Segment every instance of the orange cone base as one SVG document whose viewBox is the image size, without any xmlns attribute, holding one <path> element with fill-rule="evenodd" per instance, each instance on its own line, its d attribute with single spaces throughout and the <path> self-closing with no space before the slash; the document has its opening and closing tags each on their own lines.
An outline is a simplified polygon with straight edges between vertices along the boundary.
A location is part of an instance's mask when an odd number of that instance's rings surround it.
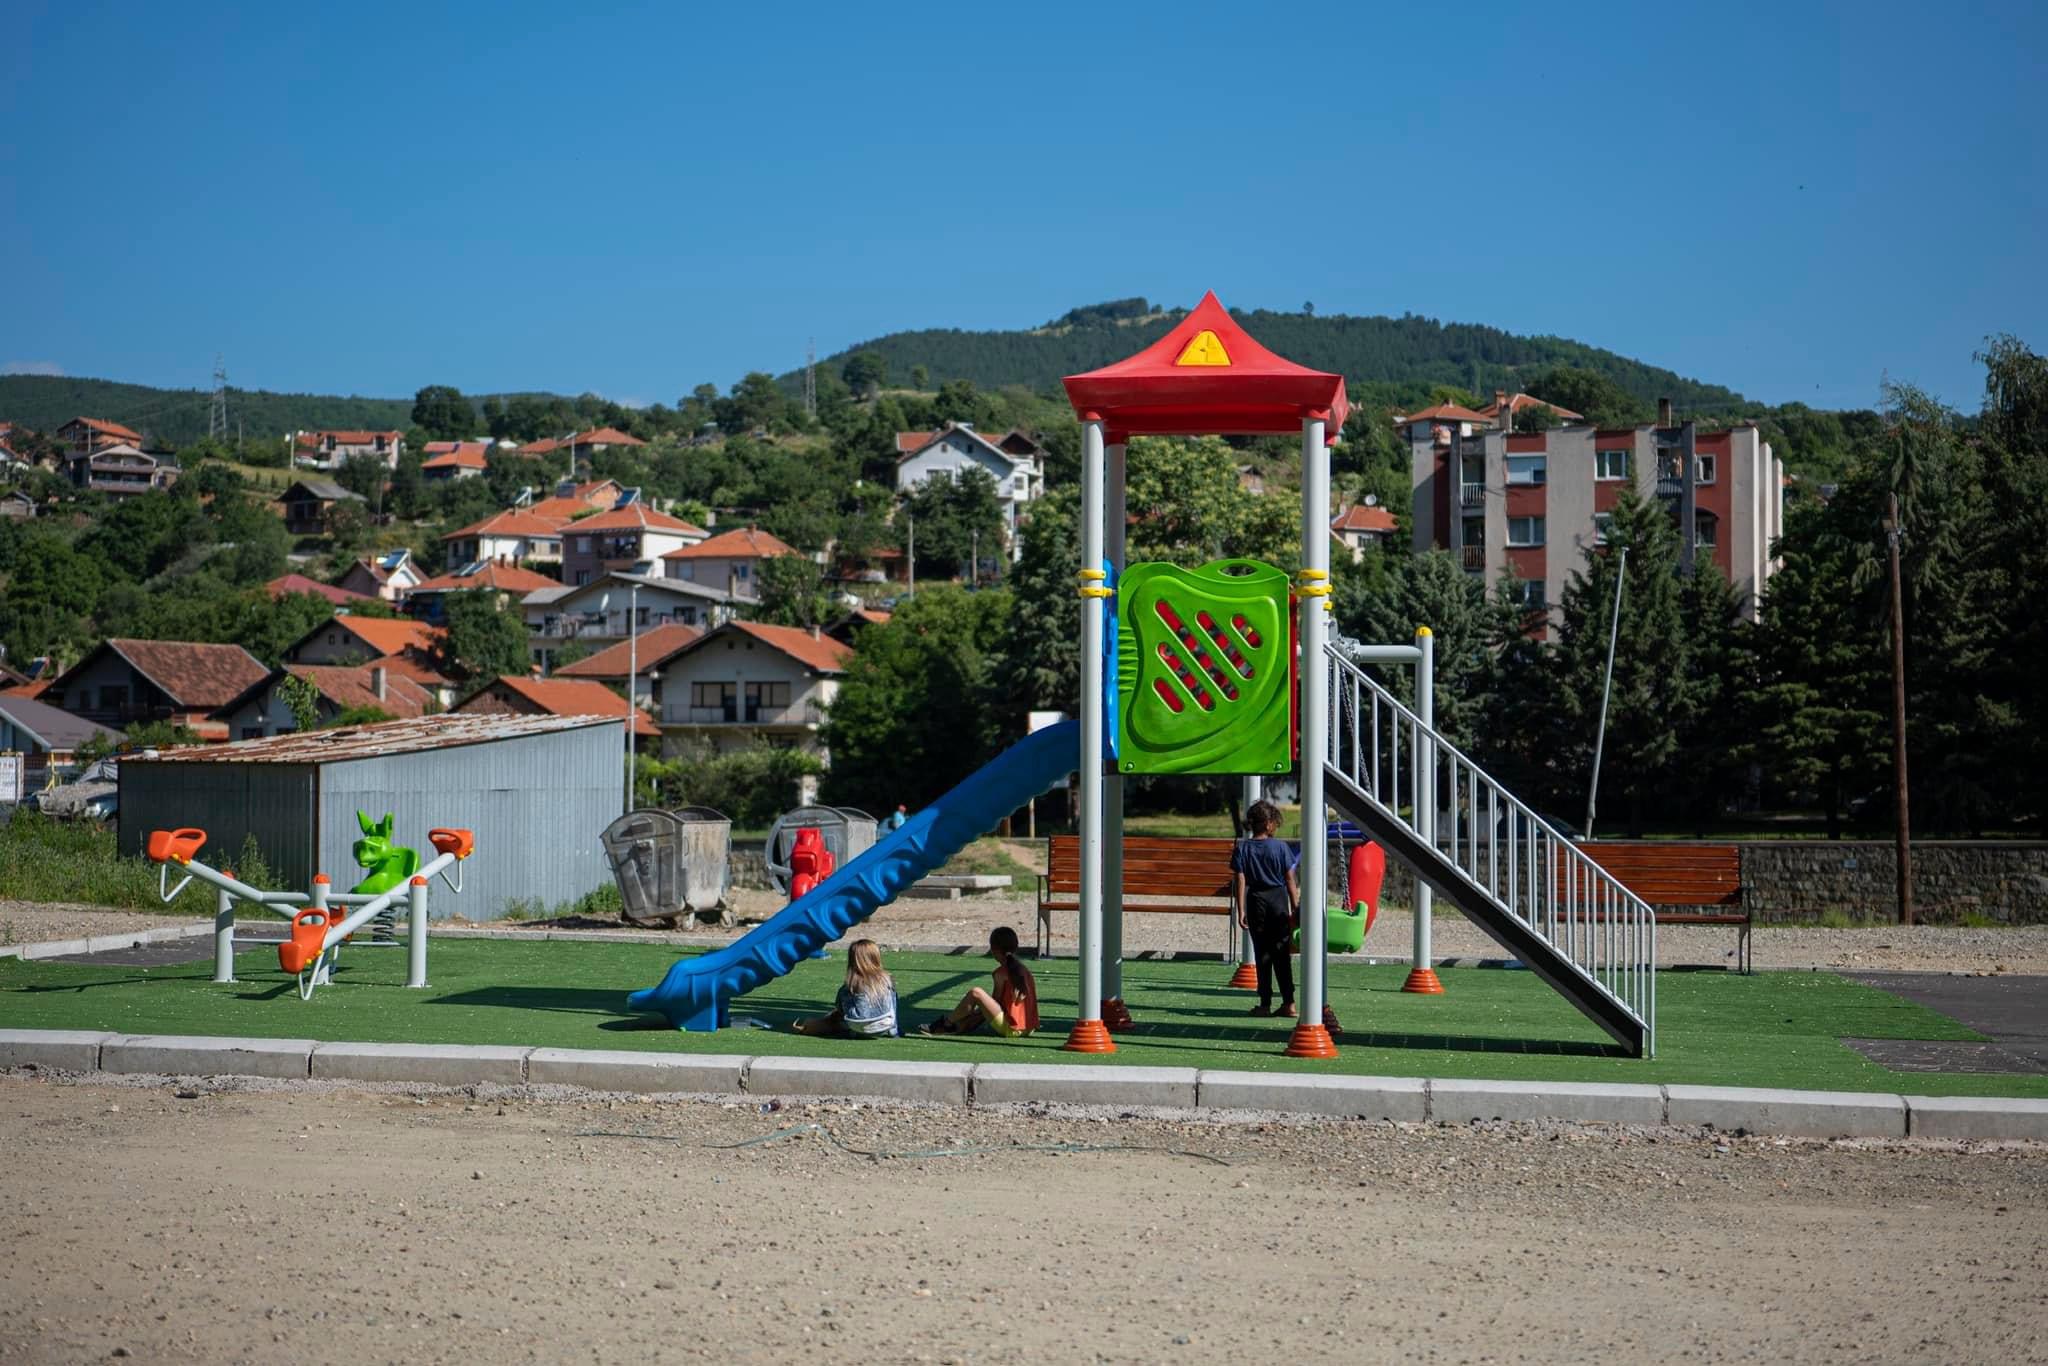
<svg viewBox="0 0 2048 1366">
<path fill-rule="evenodd" d="M 1339 1036 L 1344 1032 L 1335 1011 L 1326 1004 L 1323 1008 L 1322 1015 L 1323 1024 L 1327 1032 L 1333 1036 Z"/>
<path fill-rule="evenodd" d="M 1112 1053 L 1117 1049 L 1103 1021 L 1096 1019 L 1078 1021 L 1074 1024 L 1067 1041 L 1063 1046 L 1064 1051 L 1087 1053 Z"/>
<path fill-rule="evenodd" d="M 1334 1058 L 1338 1056 L 1338 1051 L 1330 1036 L 1328 1029 L 1320 1023 L 1302 1021 L 1295 1026 L 1284 1055 L 1299 1058 Z"/>
<path fill-rule="evenodd" d="M 1102 1020 L 1107 1029 L 1113 1033 L 1133 1030 L 1135 1026 L 1133 1019 L 1121 998 L 1106 998 L 1102 1003 Z"/>
<path fill-rule="evenodd" d="M 1231 978 L 1226 984 L 1228 988 L 1253 990 L 1257 989 L 1257 976 L 1255 964 L 1249 961 L 1240 964 Z"/>
<path fill-rule="evenodd" d="M 1444 994 L 1444 989 L 1435 971 L 1430 968 L 1412 969 L 1402 988 L 1404 992 L 1420 994 Z"/>
</svg>

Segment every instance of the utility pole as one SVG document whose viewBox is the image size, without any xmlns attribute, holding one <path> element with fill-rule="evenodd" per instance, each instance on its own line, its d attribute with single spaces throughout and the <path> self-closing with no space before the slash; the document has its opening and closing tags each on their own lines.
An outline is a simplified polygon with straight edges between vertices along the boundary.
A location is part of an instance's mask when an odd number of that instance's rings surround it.
<svg viewBox="0 0 2048 1366">
<path fill-rule="evenodd" d="M 979 565 L 978 548 L 978 528 L 971 531 L 970 589 L 978 588 L 978 569 Z"/>
<path fill-rule="evenodd" d="M 806 416 L 816 417 L 816 392 L 815 373 L 816 367 L 815 338 L 807 339 L 807 353 L 803 393 Z"/>
<path fill-rule="evenodd" d="M 226 387 L 227 378 L 223 356 L 217 353 L 213 377 L 214 385 L 210 400 L 208 437 L 210 441 L 224 442 L 228 435 Z"/>
<path fill-rule="evenodd" d="M 1889 563 L 1892 652 L 1894 753 L 1896 812 L 1896 896 L 1902 925 L 1915 925 L 1911 873 L 1906 715 L 1905 657 L 1901 563 L 1902 530 L 1897 494 L 1890 495 L 1885 525 Z"/>
<path fill-rule="evenodd" d="M 1611 684 L 1625 574 L 1628 546 L 1620 547 L 1614 604 L 1610 627 L 1610 638 L 1606 664 L 1598 731 L 1584 826 L 1584 838 L 1592 839 L 1597 802 L 1597 790 L 1604 749 L 1604 735 L 1611 692 Z"/>
<path fill-rule="evenodd" d="M 906 511 L 906 516 L 908 523 L 907 578 L 906 593 L 910 594 L 915 592 L 915 527 L 914 516 Z"/>
</svg>

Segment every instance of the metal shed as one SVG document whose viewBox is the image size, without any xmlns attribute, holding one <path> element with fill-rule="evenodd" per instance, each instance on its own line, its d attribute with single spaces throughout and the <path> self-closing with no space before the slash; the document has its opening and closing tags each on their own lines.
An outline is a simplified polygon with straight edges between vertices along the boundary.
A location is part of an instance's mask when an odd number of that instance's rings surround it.
<svg viewBox="0 0 2048 1366">
<path fill-rule="evenodd" d="M 516 901 L 548 909 L 594 890 L 612 880 L 598 835 L 622 808 L 624 738 L 621 718 L 451 714 L 127 757 L 120 764 L 119 845 L 124 854 L 139 855 L 152 829 L 196 826 L 207 830 L 209 862 L 230 865 L 250 835 L 284 887 L 304 889 L 316 872 L 326 872 L 342 890 L 360 877 L 350 847 L 360 834 L 355 813 L 395 813 L 399 842 L 431 855 L 425 840 L 430 827 L 462 827 L 475 832 L 477 854 L 465 864 L 463 894 L 432 897 L 434 912 L 480 920 L 501 918 Z"/>
</svg>

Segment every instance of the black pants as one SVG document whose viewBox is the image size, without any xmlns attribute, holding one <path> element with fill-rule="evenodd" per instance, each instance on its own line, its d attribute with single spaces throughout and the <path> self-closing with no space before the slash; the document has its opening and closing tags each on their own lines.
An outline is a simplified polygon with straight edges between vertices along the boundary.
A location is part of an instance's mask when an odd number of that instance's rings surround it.
<svg viewBox="0 0 2048 1366">
<path fill-rule="evenodd" d="M 1261 1007 L 1271 1009 L 1274 979 L 1277 974 L 1282 1005 L 1292 1007 L 1295 997 L 1290 949 L 1293 930 L 1287 892 L 1284 887 L 1248 889 L 1247 925 L 1255 953 L 1259 995 Z"/>
</svg>

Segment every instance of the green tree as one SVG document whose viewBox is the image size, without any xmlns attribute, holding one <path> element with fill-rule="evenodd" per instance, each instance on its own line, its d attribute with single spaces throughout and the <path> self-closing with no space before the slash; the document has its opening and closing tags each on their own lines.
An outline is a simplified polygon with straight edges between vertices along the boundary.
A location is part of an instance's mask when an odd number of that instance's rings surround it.
<svg viewBox="0 0 2048 1366">
<path fill-rule="evenodd" d="M 853 392 L 863 398 L 872 398 L 887 381 L 888 363 L 881 354 L 872 350 L 862 350 L 849 355 L 842 368 L 841 377 Z"/>
<path fill-rule="evenodd" d="M 1130 519 L 1127 562 L 1164 560 L 1194 566 L 1217 558 L 1244 557 L 1291 569 L 1299 559 L 1300 513 L 1298 502 L 1248 492 L 1239 485 L 1237 454 L 1223 439 L 1210 437 L 1191 439 L 1136 438 L 1127 449 L 1126 504 Z"/>
<path fill-rule="evenodd" d="M 830 599 L 823 588 L 819 566 L 807 556 L 780 555 L 760 561 L 758 586 L 759 604 L 753 614 L 755 620 L 771 624 L 806 627 L 823 625 L 831 611 Z"/>
<path fill-rule="evenodd" d="M 293 717 L 295 731 L 310 732 L 319 729 L 321 723 L 320 710 L 321 698 L 317 689 L 309 680 L 288 673 L 279 683 L 277 693 Z"/>
<path fill-rule="evenodd" d="M 1418 628 L 1427 626 L 1433 635 L 1434 717 L 1438 729 L 1462 749 L 1473 751 L 1484 731 L 1480 720 L 1492 707 L 1497 651 L 1520 626 L 1519 613 L 1499 598 L 1489 596 L 1480 578 L 1464 572 L 1449 551 L 1433 551 L 1423 555 L 1390 557 L 1381 574 L 1340 573 L 1335 580 L 1332 602 L 1336 624 L 1344 636 L 1366 644 L 1412 644 Z M 1414 684 L 1406 670 L 1381 670 L 1382 681 L 1406 702 L 1412 697 Z"/>
<path fill-rule="evenodd" d="M 423 430 L 436 440 L 453 440 L 466 438 L 475 434 L 478 422 L 474 407 L 458 388 L 442 385 L 429 385 L 417 391 L 411 413 L 412 425 Z"/>
<path fill-rule="evenodd" d="M 1003 740 L 1022 733 L 1021 719 L 1002 716 L 988 706 L 991 662 L 998 657 L 1010 604 L 1006 591 L 971 593 L 948 587 L 924 591 L 900 603 L 889 621 L 861 631 L 823 732 L 833 760 L 825 783 L 828 801 L 884 811 L 902 802 L 917 807 L 938 796 L 986 762 Z"/>
<path fill-rule="evenodd" d="M 930 381 L 930 373 L 926 366 L 919 364 L 911 367 L 910 375 L 912 388 L 922 391 L 928 388 Z"/>
<path fill-rule="evenodd" d="M 1021 526 L 1019 558 L 1012 572 L 1012 606 L 999 653 L 1000 666 L 993 674 L 1000 690 L 1000 708 L 1007 720 L 1022 718 L 1029 710 L 1076 711 L 1079 692 L 1079 601 L 1075 592 L 1079 567 L 1079 491 L 1075 485 L 1055 489 L 1033 505 L 1031 517 Z"/>
<path fill-rule="evenodd" d="M 1533 396 L 1580 414 L 1597 428 L 1618 428 L 1634 426 L 1649 418 L 1648 406 L 1602 372 L 1559 364 L 1544 371 L 1529 381 L 1526 391 Z"/>
<path fill-rule="evenodd" d="M 920 574 L 942 577 L 965 575 L 977 541 L 984 561 L 993 556 L 1000 560 L 1003 543 L 1004 518 L 993 478 L 978 468 L 963 471 L 958 478 L 931 477 L 910 492 L 897 523 L 902 545 L 907 549 L 914 524 L 917 569 Z"/>
<path fill-rule="evenodd" d="M 517 614 L 499 609 L 494 592 L 480 590 L 446 594 L 446 635 L 443 648 L 456 673 L 469 681 L 483 683 L 504 675 L 524 676 L 529 670 L 528 633 Z"/>
<path fill-rule="evenodd" d="M 326 531 L 338 556 L 351 557 L 367 543 L 370 529 L 369 514 L 363 504 L 352 500 L 339 500 L 329 507 L 324 518 Z"/>
</svg>

